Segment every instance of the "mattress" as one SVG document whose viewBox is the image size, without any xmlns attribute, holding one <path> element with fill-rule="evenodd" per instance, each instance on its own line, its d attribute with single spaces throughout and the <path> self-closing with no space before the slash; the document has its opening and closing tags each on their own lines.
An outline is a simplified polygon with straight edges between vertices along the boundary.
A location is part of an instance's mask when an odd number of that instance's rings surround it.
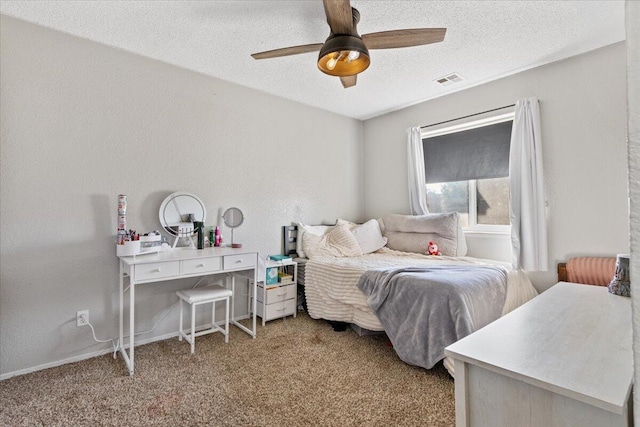
<svg viewBox="0 0 640 427">
<path fill-rule="evenodd" d="M 365 296 L 357 287 L 358 280 L 365 271 L 376 268 L 393 267 L 476 264 L 477 265 L 499 265 L 508 268 L 507 293 L 502 313 L 504 315 L 536 296 L 537 292 L 525 274 L 521 271 L 511 270 L 509 264 L 496 261 L 467 257 L 429 256 L 392 250 L 385 247 L 376 252 L 358 257 L 317 257 L 307 261 L 305 267 L 305 293 L 308 311 L 311 318 L 347 322 L 374 331 L 384 330 L 377 317 L 370 309 Z"/>
</svg>

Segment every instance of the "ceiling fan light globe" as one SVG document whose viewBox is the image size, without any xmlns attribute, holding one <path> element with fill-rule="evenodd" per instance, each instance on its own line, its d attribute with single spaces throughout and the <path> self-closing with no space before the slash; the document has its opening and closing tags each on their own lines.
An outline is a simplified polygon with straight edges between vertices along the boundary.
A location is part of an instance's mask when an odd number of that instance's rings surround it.
<svg viewBox="0 0 640 427">
<path fill-rule="evenodd" d="M 335 36 L 330 36 L 321 49 L 318 61 L 318 68 L 324 73 L 329 75 L 343 77 L 356 75 L 367 69 L 370 64 L 370 60 L 368 50 L 363 42 L 359 37 L 351 35 L 339 35 Z"/>
</svg>

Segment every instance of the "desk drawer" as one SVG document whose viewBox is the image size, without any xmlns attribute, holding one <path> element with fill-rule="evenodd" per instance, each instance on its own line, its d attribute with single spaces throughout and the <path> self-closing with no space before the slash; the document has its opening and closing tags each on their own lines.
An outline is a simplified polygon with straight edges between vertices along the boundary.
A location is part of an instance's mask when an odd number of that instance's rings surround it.
<svg viewBox="0 0 640 427">
<path fill-rule="evenodd" d="M 179 261 L 170 261 L 172 262 L 150 263 L 135 265 L 135 281 L 151 280 L 175 276 L 179 276 Z"/>
<path fill-rule="evenodd" d="M 224 256 L 224 269 L 226 270 L 251 268 L 255 266 L 256 262 L 256 254 L 243 254 L 241 255 L 230 255 Z"/>
<path fill-rule="evenodd" d="M 186 275 L 190 274 L 194 274 L 218 271 L 222 269 L 222 257 L 212 257 L 210 258 L 206 258 L 186 260 L 182 261 L 183 265 L 182 274 Z"/>
</svg>

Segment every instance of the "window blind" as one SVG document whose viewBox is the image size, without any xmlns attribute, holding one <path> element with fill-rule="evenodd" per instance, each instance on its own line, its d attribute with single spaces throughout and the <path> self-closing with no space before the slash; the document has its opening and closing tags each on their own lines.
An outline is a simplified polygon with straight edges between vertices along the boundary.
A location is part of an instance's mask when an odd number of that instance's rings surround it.
<svg viewBox="0 0 640 427">
<path fill-rule="evenodd" d="M 426 183 L 436 183 L 505 177 L 509 176 L 509 155 L 512 121 L 508 121 L 463 131 L 423 139 Z"/>
</svg>

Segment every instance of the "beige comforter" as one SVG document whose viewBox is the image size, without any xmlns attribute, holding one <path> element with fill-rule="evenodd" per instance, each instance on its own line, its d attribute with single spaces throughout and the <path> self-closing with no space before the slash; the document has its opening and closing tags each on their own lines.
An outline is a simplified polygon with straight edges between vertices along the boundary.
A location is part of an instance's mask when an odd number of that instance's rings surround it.
<svg viewBox="0 0 640 427">
<path fill-rule="evenodd" d="M 312 318 L 323 319 L 353 323 L 365 329 L 380 331 L 384 330 L 375 314 L 370 310 L 365 296 L 357 287 L 358 280 L 365 271 L 375 268 L 392 267 L 475 264 L 482 265 L 500 265 L 508 268 L 508 264 L 495 261 L 466 257 L 431 256 L 395 251 L 385 247 L 374 253 L 358 257 L 318 257 L 307 261 L 305 268 L 305 293 L 308 312 Z M 521 271 L 509 270 L 505 303 L 502 309 L 502 316 L 536 296 L 537 292 L 525 274 Z"/>
</svg>

